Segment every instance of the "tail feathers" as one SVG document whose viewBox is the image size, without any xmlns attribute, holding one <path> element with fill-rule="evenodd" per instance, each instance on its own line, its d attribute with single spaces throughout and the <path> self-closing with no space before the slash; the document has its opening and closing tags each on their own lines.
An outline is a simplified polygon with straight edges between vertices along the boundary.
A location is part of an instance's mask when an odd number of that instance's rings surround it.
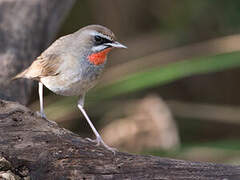
<svg viewBox="0 0 240 180">
<path fill-rule="evenodd" d="M 22 72 L 18 74 L 14 77 L 10 80 L 13 81 L 17 79 L 24 78 L 28 78 L 26 76 L 27 70 L 27 69 Z"/>
</svg>

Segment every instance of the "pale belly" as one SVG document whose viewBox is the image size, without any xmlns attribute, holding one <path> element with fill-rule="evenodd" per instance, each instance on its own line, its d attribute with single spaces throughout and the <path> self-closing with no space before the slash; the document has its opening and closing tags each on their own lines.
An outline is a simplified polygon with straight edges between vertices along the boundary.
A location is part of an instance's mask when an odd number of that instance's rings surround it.
<svg viewBox="0 0 240 180">
<path fill-rule="evenodd" d="M 101 74 L 102 73 L 98 74 L 95 74 L 88 77 L 83 78 L 82 79 L 80 75 L 67 75 L 61 74 L 63 75 L 45 77 L 41 78 L 41 81 L 48 89 L 57 94 L 65 96 L 76 96 L 83 95 L 90 89 L 96 85 L 98 81 Z"/>
</svg>

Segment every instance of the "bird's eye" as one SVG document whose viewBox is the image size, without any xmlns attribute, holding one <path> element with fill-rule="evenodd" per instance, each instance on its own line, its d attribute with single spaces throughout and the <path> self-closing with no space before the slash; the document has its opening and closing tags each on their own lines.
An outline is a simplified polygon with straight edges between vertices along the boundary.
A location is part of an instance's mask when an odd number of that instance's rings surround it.
<svg viewBox="0 0 240 180">
<path fill-rule="evenodd" d="M 95 43 L 96 46 L 101 45 L 107 43 L 111 43 L 112 41 L 106 38 L 102 37 L 98 35 L 96 35 L 95 37 L 94 35 Z"/>
<path fill-rule="evenodd" d="M 103 38 L 99 36 L 95 36 L 96 45 L 97 43 L 98 45 L 104 43 L 104 39 Z"/>
</svg>

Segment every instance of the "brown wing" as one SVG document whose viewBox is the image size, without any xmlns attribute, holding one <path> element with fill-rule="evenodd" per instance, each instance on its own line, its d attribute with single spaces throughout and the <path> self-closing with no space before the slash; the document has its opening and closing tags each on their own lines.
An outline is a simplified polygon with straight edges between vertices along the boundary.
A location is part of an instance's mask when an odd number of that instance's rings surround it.
<svg viewBox="0 0 240 180">
<path fill-rule="evenodd" d="M 31 65 L 31 66 L 19 74 L 14 77 L 13 79 L 21 78 L 25 78 L 38 80 L 42 77 L 50 76 L 54 76 L 59 74 L 59 66 L 61 65 L 62 61 L 61 57 L 54 54 L 50 54 L 52 55 L 39 56 Z"/>
</svg>

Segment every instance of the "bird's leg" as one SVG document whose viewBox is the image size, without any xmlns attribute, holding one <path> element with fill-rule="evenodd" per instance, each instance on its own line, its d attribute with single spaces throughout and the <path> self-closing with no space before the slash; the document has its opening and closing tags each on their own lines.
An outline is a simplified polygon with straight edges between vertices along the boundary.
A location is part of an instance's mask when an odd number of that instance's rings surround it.
<svg viewBox="0 0 240 180">
<path fill-rule="evenodd" d="M 39 94 L 40 108 L 40 112 L 37 112 L 37 115 L 41 117 L 42 118 L 43 118 L 49 122 L 50 123 L 54 125 L 56 125 L 58 124 L 54 121 L 48 120 L 46 117 L 45 112 L 44 114 L 43 101 L 43 85 L 40 81 L 39 83 Z"/>
<path fill-rule="evenodd" d="M 101 145 L 105 147 L 107 149 L 111 151 L 115 154 L 115 152 L 117 149 L 110 147 L 105 143 L 96 129 L 91 121 L 83 107 L 84 105 L 84 96 L 81 96 L 78 102 L 78 107 L 84 116 L 90 126 L 96 137 L 96 139 L 94 140 L 89 139 L 91 138 L 87 138 L 88 140 L 92 142 L 96 142 L 97 147 L 98 146 Z"/>
<path fill-rule="evenodd" d="M 39 84 L 39 94 L 40 108 L 40 115 L 41 117 L 46 119 L 46 116 L 44 112 L 43 103 L 43 85 L 40 81 Z"/>
</svg>

